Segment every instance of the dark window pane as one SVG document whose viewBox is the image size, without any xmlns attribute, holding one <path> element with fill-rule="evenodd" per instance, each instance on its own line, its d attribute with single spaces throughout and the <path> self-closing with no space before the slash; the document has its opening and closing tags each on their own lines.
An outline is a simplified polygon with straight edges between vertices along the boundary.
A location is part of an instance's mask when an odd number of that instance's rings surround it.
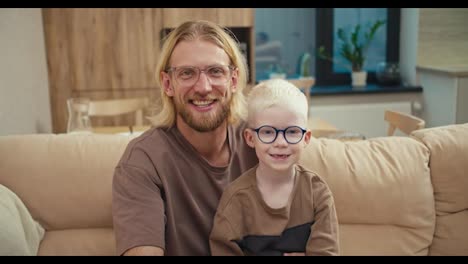
<svg viewBox="0 0 468 264">
<path fill-rule="evenodd" d="M 333 9 L 329 8 L 318 8 L 316 17 L 317 43 L 317 47 L 324 46 L 327 51 L 333 50 L 334 58 L 336 60 L 342 61 L 343 65 L 348 63 L 339 56 L 338 52 L 340 44 L 336 34 L 338 28 L 344 28 L 347 33 L 358 23 L 362 24 L 361 33 L 365 32 L 369 25 L 377 19 L 386 19 L 387 23 L 378 31 L 368 51 L 366 62 L 364 67 L 368 72 L 368 76 L 367 83 L 376 83 L 375 70 L 378 63 L 384 61 L 395 62 L 399 62 L 399 37 L 400 15 L 400 9 L 390 8 L 337 8 Z M 351 82 L 349 69 L 336 63 L 321 59 L 316 59 L 316 85 L 347 85 Z"/>
<path fill-rule="evenodd" d="M 371 24 L 378 20 L 387 20 L 387 12 L 386 8 L 334 8 L 334 28 L 333 32 L 337 32 L 339 28 L 343 29 L 348 37 L 354 29 L 355 25 L 361 24 L 361 31 L 359 41 L 361 44 L 364 39 L 364 33 L 370 28 Z M 386 35 L 387 27 L 381 27 L 377 32 L 366 53 L 366 61 L 364 65 L 364 70 L 369 71 L 375 71 L 376 66 L 378 63 L 386 60 Z M 334 57 L 343 62 L 347 66 L 348 63 L 339 53 L 341 45 L 341 41 L 334 41 Z M 333 72 L 344 73 L 342 72 L 349 73 L 349 67 L 345 67 L 338 63 L 334 63 L 333 68 Z"/>
<path fill-rule="evenodd" d="M 316 42 L 315 37 L 315 8 L 255 8 L 255 20 L 256 40 L 255 55 L 256 79 L 257 81 L 269 78 L 271 73 L 284 73 L 289 78 L 297 77 L 299 61 L 303 58 L 305 54 L 311 55 L 306 68 L 308 74 L 314 75 L 315 69 L 314 57 L 313 56 Z"/>
</svg>

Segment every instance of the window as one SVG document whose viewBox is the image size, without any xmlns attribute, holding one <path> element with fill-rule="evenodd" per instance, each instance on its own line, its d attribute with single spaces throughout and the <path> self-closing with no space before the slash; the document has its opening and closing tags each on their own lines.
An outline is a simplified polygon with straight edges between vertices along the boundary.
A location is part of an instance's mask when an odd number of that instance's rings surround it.
<svg viewBox="0 0 468 264">
<path fill-rule="evenodd" d="M 335 59 L 338 55 L 336 42 L 337 38 L 336 34 L 337 28 L 342 27 L 346 28 L 348 25 L 352 27 L 358 23 L 364 24 L 370 20 L 380 19 L 384 19 L 388 22 L 380 29 L 383 33 L 376 37 L 368 51 L 368 59 L 364 68 L 368 71 L 368 83 L 376 83 L 375 70 L 377 63 L 382 61 L 393 62 L 399 62 L 400 9 L 396 8 L 318 8 L 316 14 L 316 47 L 324 46 L 326 50 L 332 51 Z M 349 71 L 337 64 L 327 60 L 321 59 L 316 59 L 316 85 L 346 85 L 351 82 Z"/>
<path fill-rule="evenodd" d="M 256 36 L 255 59 L 256 80 L 259 81 L 270 78 L 270 74 L 274 73 L 279 74 L 285 74 L 289 78 L 297 78 L 298 68 L 299 61 L 307 54 L 313 55 L 315 48 L 315 8 L 255 8 L 255 30 Z M 314 75 L 315 71 L 313 59 L 308 60 L 307 68 L 310 75 Z"/>
</svg>

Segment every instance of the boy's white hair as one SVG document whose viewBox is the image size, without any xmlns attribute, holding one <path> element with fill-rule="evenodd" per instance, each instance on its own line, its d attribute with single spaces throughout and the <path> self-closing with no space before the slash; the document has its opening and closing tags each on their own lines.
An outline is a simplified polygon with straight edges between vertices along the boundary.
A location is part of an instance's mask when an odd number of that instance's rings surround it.
<svg viewBox="0 0 468 264">
<path fill-rule="evenodd" d="M 270 80 L 264 81 L 253 87 L 249 94 L 247 99 L 248 117 L 247 121 L 251 123 L 256 114 L 272 106 L 279 106 L 289 110 L 291 110 L 302 116 L 307 123 L 308 115 L 308 102 L 306 97 L 302 91 L 293 84 L 283 79 L 272 79 Z"/>
</svg>

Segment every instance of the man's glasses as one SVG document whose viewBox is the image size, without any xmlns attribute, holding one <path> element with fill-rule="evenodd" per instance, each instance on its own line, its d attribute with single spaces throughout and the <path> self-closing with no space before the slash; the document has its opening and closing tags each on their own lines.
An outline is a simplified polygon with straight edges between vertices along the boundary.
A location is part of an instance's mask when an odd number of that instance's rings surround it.
<svg viewBox="0 0 468 264">
<path fill-rule="evenodd" d="M 281 130 L 271 126 L 266 125 L 260 127 L 256 129 L 251 129 L 256 132 L 258 137 L 260 141 L 266 144 L 270 144 L 274 142 L 277 137 L 279 132 L 282 132 L 285 140 L 290 144 L 296 144 L 300 142 L 306 132 L 306 130 L 300 127 L 296 126 L 291 126 Z"/>
<path fill-rule="evenodd" d="M 171 67 L 166 70 L 167 73 L 172 73 L 178 85 L 185 87 L 193 86 L 199 79 L 201 72 L 205 73 L 211 85 L 225 85 L 230 81 L 232 71 L 234 68 L 233 66 L 221 65 L 214 65 L 204 68 L 206 69 L 201 69 L 197 67 L 191 66 Z"/>
</svg>

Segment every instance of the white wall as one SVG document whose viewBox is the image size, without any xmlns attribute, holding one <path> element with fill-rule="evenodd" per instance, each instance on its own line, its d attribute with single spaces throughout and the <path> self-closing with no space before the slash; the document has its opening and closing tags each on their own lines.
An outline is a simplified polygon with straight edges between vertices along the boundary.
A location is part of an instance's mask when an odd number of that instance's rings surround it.
<svg viewBox="0 0 468 264">
<path fill-rule="evenodd" d="M 373 94 L 351 95 L 321 96 L 313 96 L 311 99 L 310 116 L 318 117 L 330 123 L 339 129 L 349 132 L 356 132 L 362 134 L 368 138 L 379 137 L 386 136 L 388 125 L 384 119 L 384 114 L 385 110 L 393 110 L 415 115 L 421 117 L 421 113 L 422 98 L 421 93 L 396 93 L 392 94 Z M 397 132 L 396 135 L 404 135 Z"/>
<path fill-rule="evenodd" d="M 46 57 L 43 26 L 41 9 L 37 8 L 20 9 L 15 7 L 7 9 L 0 9 L 0 135 L 42 133 L 48 133 L 52 132 Z"/>
<path fill-rule="evenodd" d="M 401 8 L 400 39 L 400 69 L 402 80 L 405 84 L 412 85 L 418 85 L 418 82 L 416 72 L 416 68 L 418 49 L 417 51 L 419 20 L 419 8 Z"/>
</svg>

